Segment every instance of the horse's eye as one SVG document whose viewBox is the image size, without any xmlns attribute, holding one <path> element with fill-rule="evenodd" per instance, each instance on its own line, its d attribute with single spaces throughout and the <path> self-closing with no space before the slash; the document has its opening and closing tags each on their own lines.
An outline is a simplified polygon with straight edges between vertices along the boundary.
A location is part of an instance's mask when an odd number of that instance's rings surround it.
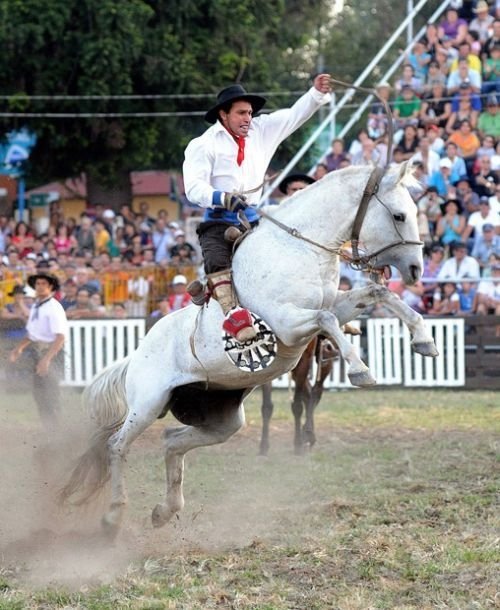
<svg viewBox="0 0 500 610">
<path fill-rule="evenodd" d="M 406 217 L 405 218 L 405 214 L 401 213 L 397 213 L 393 215 L 394 220 L 398 222 L 404 222 Z"/>
</svg>

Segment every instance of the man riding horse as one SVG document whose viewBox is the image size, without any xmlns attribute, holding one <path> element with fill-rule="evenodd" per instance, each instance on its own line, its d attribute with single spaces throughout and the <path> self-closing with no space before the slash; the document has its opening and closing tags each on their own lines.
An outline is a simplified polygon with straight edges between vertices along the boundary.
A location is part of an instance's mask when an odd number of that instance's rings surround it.
<svg viewBox="0 0 500 610">
<path fill-rule="evenodd" d="M 224 234 L 229 227 L 244 228 L 242 222 L 253 227 L 258 223 L 259 216 L 252 205 L 259 202 L 266 170 L 279 144 L 309 119 L 320 106 L 329 102 L 331 89 L 330 74 L 320 74 L 315 77 L 313 85 L 291 108 L 279 110 L 269 114 L 253 117 L 264 106 L 266 99 L 257 95 L 248 94 L 241 85 L 232 85 L 219 92 L 216 104 L 205 115 L 206 121 L 212 124 L 203 135 L 192 140 L 186 148 L 183 175 L 187 198 L 192 202 L 206 209 L 203 221 L 197 230 L 211 295 L 219 302 L 226 317 L 222 328 L 240 343 L 256 338 L 250 311 L 239 306 L 233 288 L 231 274 L 231 260 L 233 243 L 225 240 Z M 204 286 L 196 280 L 187 288 L 196 304 L 201 305 L 205 302 Z"/>
</svg>

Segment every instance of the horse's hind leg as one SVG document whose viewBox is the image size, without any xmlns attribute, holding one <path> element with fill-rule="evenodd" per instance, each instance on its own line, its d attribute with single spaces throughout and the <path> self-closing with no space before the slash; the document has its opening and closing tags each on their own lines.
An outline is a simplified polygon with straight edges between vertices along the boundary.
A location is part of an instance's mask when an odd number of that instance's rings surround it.
<svg viewBox="0 0 500 610">
<path fill-rule="evenodd" d="M 302 423 L 302 415 L 305 408 L 306 411 L 311 400 L 311 385 L 309 380 L 309 376 L 314 356 L 317 343 L 316 337 L 308 345 L 306 349 L 303 353 L 298 363 L 292 372 L 292 377 L 295 384 L 295 388 L 292 405 L 292 412 L 294 416 L 295 429 L 294 438 L 294 451 L 296 455 L 301 455 L 304 451 L 304 441 Z"/>
<path fill-rule="evenodd" d="M 334 359 L 338 356 L 338 351 L 329 340 L 323 339 L 319 339 L 317 343 L 314 355 L 317 363 L 317 372 L 315 382 L 311 390 L 310 398 L 306 406 L 305 417 L 305 421 L 303 429 L 303 436 L 304 442 L 309 444 L 310 449 L 316 442 L 314 423 L 314 412 L 321 399 L 323 393 L 325 380 L 332 372 Z"/>
<path fill-rule="evenodd" d="M 272 382 L 262 385 L 262 404 L 261 408 L 262 422 L 262 431 L 259 451 L 259 455 L 266 456 L 269 450 L 269 429 L 274 407 L 272 400 Z"/>
<path fill-rule="evenodd" d="M 183 486 L 184 457 L 187 452 L 198 447 L 222 443 L 239 430 L 245 422 L 243 405 L 236 407 L 224 409 L 201 427 L 189 426 L 189 425 L 165 431 L 165 459 L 167 482 L 167 486 L 165 503 L 157 504 L 152 513 L 152 522 L 154 527 L 161 527 L 174 515 L 182 510 L 184 505 Z"/>
<path fill-rule="evenodd" d="M 124 474 L 124 462 L 131 444 L 138 436 L 156 420 L 161 409 L 161 405 L 158 409 L 147 411 L 143 417 L 137 416 L 137 410 L 130 410 L 123 425 L 108 441 L 109 464 L 111 484 L 111 499 L 109 508 L 102 518 L 102 526 L 109 536 L 114 537 L 119 529 L 127 503 L 127 497 Z"/>
<path fill-rule="evenodd" d="M 305 379 L 300 386 L 296 385 L 291 408 L 294 418 L 294 453 L 297 455 L 302 455 L 304 451 L 304 442 L 302 426 L 302 416 L 311 398 L 311 387 L 308 379 Z"/>
</svg>

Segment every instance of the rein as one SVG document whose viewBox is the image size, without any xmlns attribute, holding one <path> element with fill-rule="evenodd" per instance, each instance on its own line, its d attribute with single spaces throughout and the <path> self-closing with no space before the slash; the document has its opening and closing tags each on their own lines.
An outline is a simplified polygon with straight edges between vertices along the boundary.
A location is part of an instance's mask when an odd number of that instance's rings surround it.
<svg viewBox="0 0 500 610">
<path fill-rule="evenodd" d="M 298 230 L 283 223 L 258 208 L 254 209 L 260 217 L 268 220 L 292 236 L 330 253 L 341 256 L 354 268 L 361 270 L 373 271 L 374 269 L 370 263 L 371 259 L 392 248 L 401 245 L 423 245 L 423 241 L 409 241 L 404 239 L 391 215 L 395 230 L 401 239 L 389 244 L 369 254 L 361 254 L 359 248 L 359 240 L 361 229 L 371 200 L 374 196 L 382 206 L 388 208 L 378 196 L 378 191 L 382 180 L 389 165 L 393 144 L 393 123 L 391 110 L 386 100 L 381 97 L 375 89 L 361 87 L 332 78 L 331 82 L 353 89 L 373 95 L 383 104 L 388 117 L 387 128 L 388 138 L 386 162 L 384 167 L 376 166 L 371 173 L 365 186 L 352 227 L 351 238 L 352 256 L 341 248 L 331 248 L 301 234 Z M 263 182 L 259 187 L 246 191 L 240 194 L 256 192 L 266 183 L 272 181 L 276 174 Z M 246 217 L 239 215 L 240 221 L 245 225 Z"/>
</svg>

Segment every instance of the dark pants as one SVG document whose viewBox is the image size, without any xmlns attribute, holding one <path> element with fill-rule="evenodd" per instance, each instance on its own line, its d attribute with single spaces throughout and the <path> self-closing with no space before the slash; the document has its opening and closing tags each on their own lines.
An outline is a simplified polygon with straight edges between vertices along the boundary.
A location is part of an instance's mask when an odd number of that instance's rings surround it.
<svg viewBox="0 0 500 610">
<path fill-rule="evenodd" d="M 233 243 L 227 242 L 224 238 L 224 234 L 227 228 L 232 225 L 225 223 L 206 222 L 199 225 L 197 232 L 201 248 L 204 261 L 204 267 L 206 275 L 230 268 L 232 255 Z"/>
<path fill-rule="evenodd" d="M 62 350 L 53 358 L 50 365 L 48 374 L 45 376 L 41 376 L 36 373 L 36 367 L 46 351 L 41 349 L 34 345 L 30 345 L 23 351 L 23 357 L 22 366 L 27 368 L 27 372 L 32 378 L 32 388 L 33 396 L 37 405 L 40 418 L 45 428 L 52 428 L 57 422 L 60 409 L 60 381 L 62 380 L 64 367 L 64 355 Z"/>
<path fill-rule="evenodd" d="M 234 242 L 229 242 L 224 239 L 224 234 L 227 228 L 234 225 L 222 222 L 207 221 L 200 224 L 197 231 L 204 261 L 204 268 L 207 275 L 231 268 L 231 262 Z M 246 230 L 242 225 L 236 225 L 243 233 Z M 258 225 L 258 221 L 250 224 L 252 228 Z"/>
</svg>

